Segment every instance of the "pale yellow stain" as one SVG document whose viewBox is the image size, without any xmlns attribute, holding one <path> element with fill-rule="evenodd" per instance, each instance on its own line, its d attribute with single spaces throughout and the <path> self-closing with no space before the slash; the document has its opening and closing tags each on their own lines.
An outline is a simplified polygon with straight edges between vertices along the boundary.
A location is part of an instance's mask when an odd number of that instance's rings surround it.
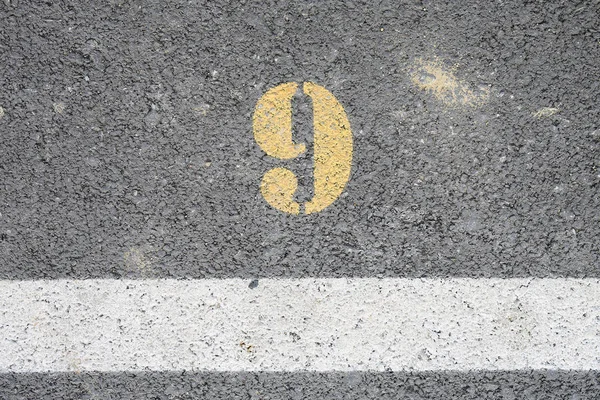
<svg viewBox="0 0 600 400">
<path fill-rule="evenodd" d="M 202 115 L 202 116 L 206 116 L 207 115 L 210 108 L 210 106 L 206 104 L 203 105 L 194 107 L 192 107 L 193 112 L 194 111 Z"/>
<path fill-rule="evenodd" d="M 66 108 L 65 104 L 61 102 L 56 102 L 58 103 L 53 103 L 53 108 L 56 113 L 61 114 L 63 113 Z"/>
<path fill-rule="evenodd" d="M 444 67 L 441 61 L 437 59 L 429 60 L 418 58 L 414 62 L 410 69 L 410 77 L 413 84 L 417 87 L 432 94 L 438 100 L 450 107 L 462 106 L 477 107 L 485 103 L 489 97 L 489 88 L 482 88 L 477 92 L 471 89 L 467 83 L 459 79 L 455 75 L 455 68 L 451 69 Z"/>
<path fill-rule="evenodd" d="M 46 313 L 39 312 L 34 316 L 33 317 L 31 323 L 34 328 L 37 328 L 48 323 L 48 319 Z"/>
<path fill-rule="evenodd" d="M 314 198 L 305 204 L 305 213 L 310 214 L 320 211 L 330 205 L 341 195 L 351 173 L 353 141 L 349 121 L 342 106 L 332 93 L 323 87 L 311 82 L 305 82 L 302 91 L 311 98 L 313 105 L 314 137 Z M 303 143 L 297 144 L 293 142 L 292 131 L 292 111 L 291 100 L 298 88 L 298 84 L 292 82 L 279 85 L 267 91 L 257 103 L 253 118 L 253 127 L 255 140 L 268 155 L 283 160 L 292 159 L 305 152 L 306 147 Z M 274 168 L 266 173 L 261 182 L 260 188 L 263 196 L 270 205 L 281 211 L 296 215 L 300 213 L 301 205 L 293 199 L 299 182 L 293 172 L 285 168 Z"/>
<path fill-rule="evenodd" d="M 68 364 L 68 370 L 77 374 L 81 373 L 83 369 L 82 367 L 86 359 L 83 359 L 80 354 L 75 352 L 71 350 L 66 350 L 64 353 L 64 359 Z"/>
<path fill-rule="evenodd" d="M 545 107 L 544 107 L 531 114 L 536 118 L 540 119 L 542 118 L 551 116 L 559 112 L 561 110 L 557 108 Z"/>
<path fill-rule="evenodd" d="M 83 362 L 81 358 L 77 357 L 69 357 L 69 370 L 76 373 L 80 373 L 82 369 L 81 367 Z"/>
<path fill-rule="evenodd" d="M 5 113 L 4 109 L 1 106 L 0 108 L 0 120 L 4 117 Z"/>
<path fill-rule="evenodd" d="M 153 275 L 153 269 L 151 264 L 141 249 L 132 247 L 124 254 L 123 258 L 126 265 L 129 269 L 139 272 L 143 276 L 149 276 Z"/>
</svg>

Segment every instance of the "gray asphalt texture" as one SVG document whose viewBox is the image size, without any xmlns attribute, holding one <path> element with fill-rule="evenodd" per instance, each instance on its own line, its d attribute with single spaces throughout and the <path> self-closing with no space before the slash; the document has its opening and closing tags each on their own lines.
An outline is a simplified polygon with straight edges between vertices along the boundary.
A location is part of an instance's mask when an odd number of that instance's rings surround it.
<svg viewBox="0 0 600 400">
<path fill-rule="evenodd" d="M 0 279 L 115 278 L 247 278 L 252 286 L 265 277 L 600 277 L 600 5 L 598 1 L 475 2 L 421 1 L 228 2 L 2 0 L 0 8 Z M 452 399 L 600 399 L 599 373 L 542 371 L 443 373 L 290 374 L 132 373 L 0 374 L 0 399 Z M 285 163 L 266 156 L 252 139 L 252 112 L 257 100 L 269 88 L 288 81 L 313 81 L 331 90 L 347 111 L 354 136 L 353 172 L 343 196 L 323 212 L 309 216 L 288 216 L 267 206 L 258 189 L 262 174 L 276 166 L 288 166 L 300 176 L 299 201 L 311 198 L 311 155 Z M 450 107 L 412 83 L 409 72 L 417 59 L 438 60 L 476 91 L 489 90 L 489 99 L 479 107 Z M 310 104 L 300 98 L 294 101 L 295 139 L 311 144 Z M 556 114 L 537 118 L 533 114 L 546 106 L 560 109 Z"/>
<path fill-rule="evenodd" d="M 0 375 L 0 395 L 3 400 L 48 400 L 52 399 L 71 400 L 128 400 L 132 399 L 173 400 L 203 399 L 210 400 L 351 400 L 446 400 L 450 399 L 487 400 L 588 400 L 599 399 L 600 387 L 600 372 L 535 371 L 458 372 L 391 373 L 269 373 L 143 372 L 116 374 L 112 373 L 79 373 Z"/>
<path fill-rule="evenodd" d="M 219 278 L 384 276 L 389 277 L 561 277 L 600 277 L 600 6 L 598 1 L 570 2 L 420 2 L 239 2 L 103 1 L 78 2 L 4 0 L 0 8 L 0 105 L 5 111 L 0 123 L 0 279 L 127 277 Z M 252 138 L 252 112 L 257 100 L 269 88 L 286 81 L 313 81 L 329 89 L 347 110 L 355 138 L 352 176 L 341 198 L 321 213 L 294 217 L 271 208 L 259 193 L 261 175 L 275 166 L 287 166 L 301 176 L 298 197 L 311 198 L 311 155 L 285 163 L 265 155 Z M 411 82 L 408 70 L 417 58 L 441 60 L 472 88 L 490 88 L 489 100 L 480 107 L 449 107 Z M 296 140 L 310 143 L 311 123 L 306 100 L 295 102 Z M 544 106 L 561 109 L 553 116 L 538 119 L 531 114 Z"/>
</svg>

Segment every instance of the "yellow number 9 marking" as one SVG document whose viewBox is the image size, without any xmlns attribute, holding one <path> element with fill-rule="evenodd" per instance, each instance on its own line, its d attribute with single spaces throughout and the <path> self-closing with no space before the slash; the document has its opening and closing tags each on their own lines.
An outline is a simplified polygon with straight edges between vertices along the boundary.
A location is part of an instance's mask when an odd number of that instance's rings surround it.
<svg viewBox="0 0 600 400">
<path fill-rule="evenodd" d="M 340 196 L 350 176 L 352 157 L 352 134 L 347 116 L 342 106 L 334 96 L 322 86 L 306 81 L 303 85 L 303 92 L 311 98 L 313 106 L 314 136 L 314 198 L 304 205 L 304 213 L 309 214 L 318 212 L 329 206 Z M 292 136 L 292 111 L 291 100 L 298 88 L 298 84 L 291 82 L 281 84 L 267 91 L 257 102 L 253 118 L 253 129 L 256 142 L 270 156 L 284 160 L 296 158 L 307 150 L 304 143 L 294 143 Z M 260 187 L 261 192 L 266 201 L 275 208 L 284 212 L 298 215 L 301 210 L 300 204 L 293 199 L 298 185 L 297 176 L 287 168 L 278 167 L 270 170 L 264 175 Z"/>
</svg>

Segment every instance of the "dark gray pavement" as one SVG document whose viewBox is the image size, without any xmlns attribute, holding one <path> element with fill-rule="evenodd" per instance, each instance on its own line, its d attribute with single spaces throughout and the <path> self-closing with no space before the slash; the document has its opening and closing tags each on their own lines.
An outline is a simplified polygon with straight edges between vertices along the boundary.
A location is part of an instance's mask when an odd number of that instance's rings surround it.
<svg viewBox="0 0 600 400">
<path fill-rule="evenodd" d="M 37 393 L 40 399 L 78 400 L 83 399 L 150 399 L 161 400 L 214 399 L 243 400 L 274 399 L 313 400 L 318 399 L 395 400 L 399 399 L 422 400 L 438 400 L 459 399 L 482 400 L 492 399 L 503 400 L 529 399 L 550 400 L 570 400 L 597 399 L 600 392 L 600 374 L 595 372 L 535 371 L 499 371 L 495 372 L 450 373 L 399 373 L 393 372 L 371 373 L 207 373 L 189 372 L 171 373 L 144 372 L 117 374 L 85 373 L 0 375 L 0 394 L 5 400 L 29 399 L 30 393 Z"/>
<path fill-rule="evenodd" d="M 192 2 L 138 1 L 44 2 L 18 1 L 0 5 L 0 105 L 5 111 L 0 123 L 0 276 L 4 279 L 120 277 L 258 277 L 425 276 L 512 277 L 517 276 L 600 277 L 600 35 L 599 2 L 383 2 L 296 2 Z M 282 162 L 264 155 L 252 136 L 252 109 L 265 90 L 282 82 L 311 80 L 329 89 L 346 108 L 355 138 L 352 176 L 342 197 L 320 214 L 293 217 L 271 208 L 258 193 L 261 175 Z M 410 80 L 419 59 L 439 63 L 482 100 L 481 105 L 446 104 Z M 311 155 L 283 164 L 300 174 L 299 196 L 311 198 Z M 297 103 L 297 140 L 310 143 L 310 113 Z M 559 109 L 554 115 L 536 114 L 545 107 Z"/>
<path fill-rule="evenodd" d="M 38 399 L 78 400 L 83 399 L 111 399 L 128 400 L 132 399 L 177 400 L 203 399 L 254 400 L 288 399 L 295 400 L 393 400 L 403 399 L 418 400 L 439 400 L 458 399 L 481 400 L 522 400 L 526 399 L 547 400 L 570 400 L 597 399 L 600 392 L 600 372 L 538 371 L 498 371 L 494 372 L 472 372 L 466 373 L 444 372 L 401 373 L 393 372 L 371 373 L 271 373 L 145 372 L 116 374 L 112 373 L 76 373 L 0 375 L 0 396 L 7 400 L 33 399 L 30 393 L 36 393 Z"/>
<path fill-rule="evenodd" d="M 0 5 L 0 279 L 114 278 L 333 277 L 600 277 L 600 3 L 596 1 L 452 1 L 314 2 L 45 1 L 4 0 Z M 0 374 L 0 399 L 550 399 L 600 399 L 598 372 L 512 371 L 459 373 L 436 373 L 296 374 L 138 373 Z M 288 81 L 314 81 L 331 91 L 345 108 L 354 134 L 353 170 L 344 194 L 323 212 L 308 216 L 288 216 L 266 205 L 258 189 L 264 172 L 283 163 L 264 155 L 252 136 L 252 113 L 257 100 L 269 88 Z M 311 155 L 283 164 L 300 175 L 299 199 L 311 198 Z M 311 144 L 309 103 L 294 99 L 296 139 Z M 449 77 L 462 88 L 460 100 L 454 102 L 437 84 Z M 437 76 L 427 66 L 445 73 Z"/>
</svg>

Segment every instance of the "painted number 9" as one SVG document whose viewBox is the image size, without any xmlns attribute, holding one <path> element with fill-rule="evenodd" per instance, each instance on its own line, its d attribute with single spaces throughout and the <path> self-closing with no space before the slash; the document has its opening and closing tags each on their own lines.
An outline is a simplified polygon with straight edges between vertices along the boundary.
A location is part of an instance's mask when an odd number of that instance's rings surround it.
<svg viewBox="0 0 600 400">
<path fill-rule="evenodd" d="M 306 81 L 303 85 L 303 92 L 311 98 L 313 106 L 314 140 L 314 197 L 304 204 L 304 213 L 309 214 L 318 212 L 329 206 L 340 196 L 350 176 L 352 157 L 352 134 L 347 116 L 342 106 L 330 91 L 319 85 Z M 298 88 L 298 83 L 291 82 L 281 84 L 267 91 L 257 102 L 253 118 L 253 127 L 254 137 L 259 146 L 270 156 L 283 160 L 293 159 L 306 152 L 306 145 L 302 143 L 294 143 L 292 136 L 292 111 L 291 100 Z M 265 200 L 276 209 L 288 213 L 298 215 L 301 210 L 301 205 L 293 199 L 299 182 L 296 175 L 287 168 L 280 167 L 269 170 L 263 177 L 260 186 L 260 190 Z"/>
</svg>

